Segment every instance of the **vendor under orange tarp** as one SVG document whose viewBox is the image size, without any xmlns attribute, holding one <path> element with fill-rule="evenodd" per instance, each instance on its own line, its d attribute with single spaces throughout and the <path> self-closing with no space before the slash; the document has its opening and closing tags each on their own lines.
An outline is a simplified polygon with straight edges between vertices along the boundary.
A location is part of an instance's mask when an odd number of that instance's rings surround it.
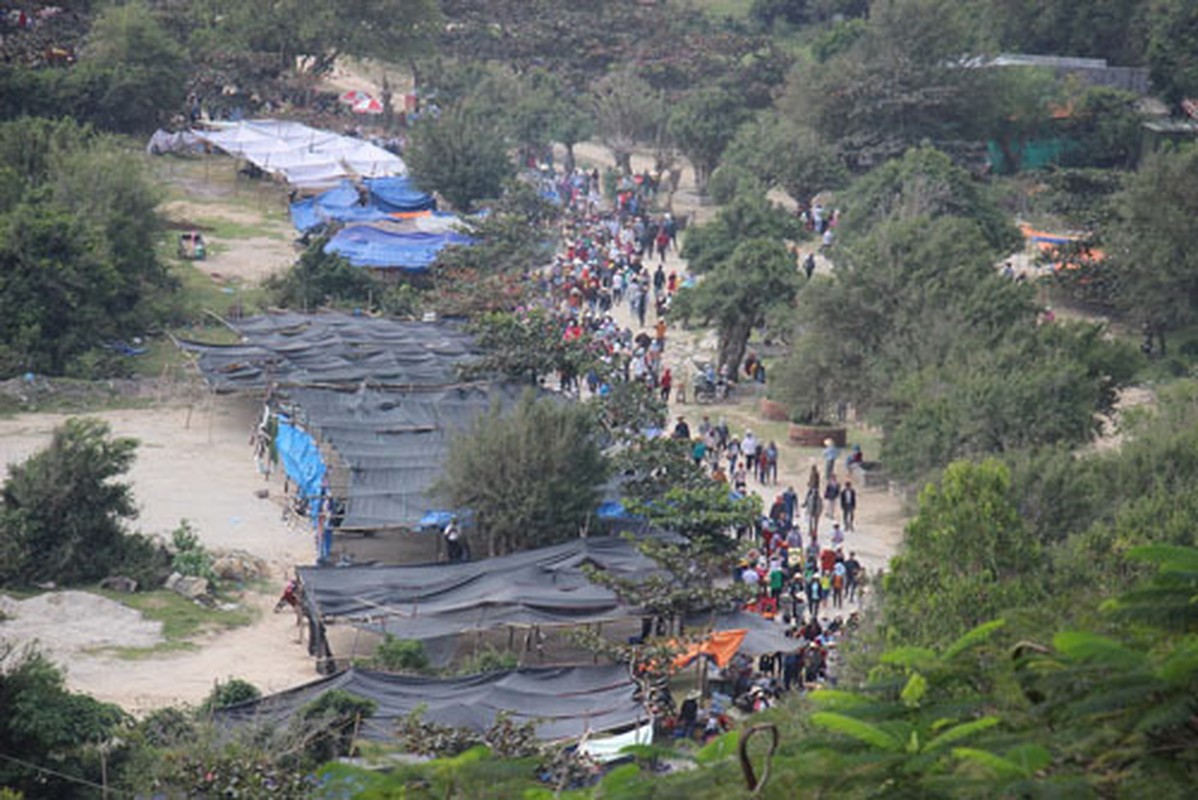
<svg viewBox="0 0 1198 800">
<path fill-rule="evenodd" d="M 678 670 L 684 668 L 700 655 L 708 656 L 714 659 L 717 666 L 721 668 L 726 667 L 739 650 L 747 634 L 746 629 L 732 629 L 734 630 L 716 631 L 709 634 L 702 642 L 689 645 L 684 652 L 675 657 L 673 664 Z"/>
</svg>

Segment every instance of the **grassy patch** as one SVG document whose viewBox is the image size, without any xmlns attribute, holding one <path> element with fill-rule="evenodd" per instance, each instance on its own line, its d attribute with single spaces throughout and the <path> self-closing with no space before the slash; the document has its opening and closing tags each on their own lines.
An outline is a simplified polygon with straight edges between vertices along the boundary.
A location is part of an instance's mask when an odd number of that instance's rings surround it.
<svg viewBox="0 0 1198 800">
<path fill-rule="evenodd" d="M 168 590 L 159 590 L 129 595 L 98 589 L 98 594 L 139 611 L 145 618 L 161 622 L 164 641 L 150 648 L 107 648 L 103 651 L 124 659 L 146 658 L 166 653 L 197 649 L 197 645 L 191 640 L 206 633 L 250 625 L 259 618 L 259 610 L 244 604 L 232 609 L 206 608 Z"/>
<path fill-rule="evenodd" d="M 180 289 L 175 299 L 185 317 L 192 320 L 201 321 L 206 317 L 210 318 L 208 310 L 227 318 L 233 306 L 240 306 L 244 314 L 248 315 L 260 312 L 268 305 L 267 291 L 260 287 L 248 285 L 240 281 L 232 280 L 217 282 L 203 270 L 203 262 L 180 262 L 176 260 L 170 267 L 170 273 L 180 281 Z"/>
</svg>

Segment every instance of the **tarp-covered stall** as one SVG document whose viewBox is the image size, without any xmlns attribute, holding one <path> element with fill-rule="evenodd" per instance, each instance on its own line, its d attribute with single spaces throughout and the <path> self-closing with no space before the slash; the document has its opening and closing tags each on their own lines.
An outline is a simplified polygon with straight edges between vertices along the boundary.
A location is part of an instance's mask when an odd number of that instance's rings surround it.
<svg viewBox="0 0 1198 800">
<path fill-rule="evenodd" d="M 180 344 L 198 355 L 198 366 L 216 391 L 246 390 L 270 393 L 272 409 L 288 412 L 277 442 L 289 475 L 309 497 L 311 488 L 320 491 L 323 473 L 308 481 L 320 447 L 330 445 L 340 460 L 327 467 L 342 466 L 347 486 L 336 483 L 329 488 L 345 503 L 339 514 L 340 530 L 376 530 L 384 528 L 419 528 L 422 515 L 438 505 L 427 493 L 439 475 L 452 438 L 497 403 L 502 408 L 515 404 L 525 387 L 462 381 L 459 368 L 479 356 L 472 337 L 450 324 L 398 321 L 331 313 L 318 315 L 276 314 L 232 322 L 243 341 L 234 345 Z M 291 463 L 286 459 L 302 445 L 306 448 Z"/>
<path fill-rule="evenodd" d="M 441 251 L 451 245 L 465 245 L 471 243 L 471 239 L 461 234 L 452 232 L 399 232 L 368 225 L 359 225 L 341 229 L 325 244 L 325 252 L 342 255 L 352 266 L 376 269 L 398 269 L 410 272 L 426 272 L 436 260 Z"/>
<path fill-rule="evenodd" d="M 336 187 L 316 196 L 294 201 L 290 208 L 293 224 L 301 233 L 314 230 L 330 222 L 350 223 L 359 222 L 371 222 L 395 219 L 397 215 L 434 210 L 437 204 L 432 196 L 420 191 L 407 177 L 368 178 L 361 181 L 361 188 L 348 181 L 344 181 Z"/>
<path fill-rule="evenodd" d="M 453 324 L 401 321 L 338 313 L 307 314 L 279 313 L 233 321 L 232 325 L 243 341 L 234 345 L 212 345 L 183 341 L 181 346 L 198 354 L 198 366 L 211 386 L 218 391 L 256 390 L 293 386 L 355 389 L 364 385 L 383 388 L 433 389 L 460 384 L 458 366 L 481 356 L 472 337 Z"/>
<path fill-rule="evenodd" d="M 327 691 L 342 690 L 376 703 L 377 711 L 360 726 L 362 737 L 385 741 L 393 738 L 399 720 L 420 708 L 424 721 L 485 732 L 500 713 L 507 713 L 515 724 L 534 723 L 537 737 L 547 742 L 578 738 L 588 733 L 615 730 L 644 723 L 648 716 L 634 697 L 636 686 L 623 665 L 524 668 L 451 678 L 436 678 L 391 674 L 354 668 L 296 688 L 216 712 L 218 721 L 228 724 L 268 723 L 282 724 Z"/>
<path fill-rule="evenodd" d="M 559 545 L 472 562 L 395 566 L 306 567 L 298 569 L 310 618 L 321 623 L 344 621 L 381 633 L 424 642 L 431 661 L 444 664 L 454 657 L 454 642 L 461 634 L 512 626 L 518 627 L 587 624 L 637 616 L 640 610 L 624 607 L 613 591 L 589 581 L 582 567 L 587 564 L 609 573 L 633 579 L 646 577 L 658 569 L 655 563 L 620 536 L 580 539 Z"/>
<path fill-rule="evenodd" d="M 291 185 L 305 189 L 321 189 L 335 186 L 347 178 L 373 178 L 406 175 L 406 167 L 400 157 L 367 141 L 311 128 L 296 122 L 273 120 L 255 120 L 230 123 L 210 123 L 215 130 L 198 130 L 194 133 L 201 139 L 233 156 L 247 160 L 266 173 L 284 178 Z"/>
</svg>

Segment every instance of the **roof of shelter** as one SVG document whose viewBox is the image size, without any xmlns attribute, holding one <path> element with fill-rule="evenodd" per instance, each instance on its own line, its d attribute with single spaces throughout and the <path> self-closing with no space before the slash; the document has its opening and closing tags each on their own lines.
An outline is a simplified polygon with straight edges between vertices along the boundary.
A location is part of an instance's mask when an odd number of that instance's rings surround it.
<svg viewBox="0 0 1198 800">
<path fill-rule="evenodd" d="M 217 391 L 258 390 L 273 386 L 341 387 L 382 386 L 413 389 L 442 387 L 459 384 L 457 366 L 480 355 L 471 336 L 454 324 L 392 320 L 334 312 L 307 314 L 289 312 L 252 317 L 230 323 L 244 341 L 233 345 L 214 345 L 182 341 L 181 346 L 199 355 L 198 368 Z"/>
<path fill-rule="evenodd" d="M 394 566 L 306 567 L 297 570 L 315 617 L 357 621 L 405 639 L 424 640 L 510 625 L 582 624 L 625 617 L 630 613 L 611 590 L 590 582 L 582 568 L 587 563 L 606 572 L 630 578 L 644 577 L 658 570 L 656 564 L 630 542 L 620 537 L 596 537 L 473 562 Z"/>
<path fill-rule="evenodd" d="M 436 506 L 428 491 L 439 476 L 452 439 L 493 406 L 511 407 L 528 387 L 485 382 L 462 383 L 457 367 L 479 356 L 472 337 L 453 324 L 400 321 L 335 313 L 308 314 L 280 313 L 231 322 L 244 341 L 235 345 L 209 345 L 182 341 L 182 346 L 198 354 L 198 367 L 216 391 L 264 391 L 271 386 L 290 404 L 293 419 L 335 449 L 349 469 L 343 529 L 374 529 L 398 526 L 415 527 L 425 512 Z"/>
<path fill-rule="evenodd" d="M 233 156 L 246 159 L 265 172 L 282 177 L 294 186 L 307 189 L 329 188 L 348 178 L 399 176 L 406 175 L 406 167 L 400 157 L 367 141 L 311 128 L 296 122 L 267 119 L 226 123 L 210 123 L 216 130 L 195 130 L 196 136 Z"/>
<path fill-rule="evenodd" d="M 217 711 L 217 719 L 227 724 L 283 723 L 326 692 L 339 689 L 376 703 L 376 712 L 364 721 L 359 733 L 368 739 L 385 740 L 394 738 L 398 720 L 419 709 L 424 721 L 485 732 L 500 713 L 507 713 L 515 724 L 534 722 L 538 739 L 550 741 L 581 737 L 585 732 L 612 730 L 646 720 L 646 714 L 634 697 L 636 686 L 623 665 L 524 668 L 449 678 L 436 678 L 392 674 L 355 668 L 296 688 Z"/>
</svg>

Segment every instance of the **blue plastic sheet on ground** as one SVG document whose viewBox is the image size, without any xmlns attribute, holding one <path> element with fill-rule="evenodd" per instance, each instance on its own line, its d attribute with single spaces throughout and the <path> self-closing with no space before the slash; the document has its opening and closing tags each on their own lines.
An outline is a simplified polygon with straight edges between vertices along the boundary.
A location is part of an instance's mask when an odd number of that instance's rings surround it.
<svg viewBox="0 0 1198 800">
<path fill-rule="evenodd" d="M 399 269 L 411 272 L 426 272 L 436 259 L 441 250 L 450 245 L 463 245 L 472 242 L 468 237 L 455 233 L 395 233 L 364 225 L 341 230 L 334 235 L 325 246 L 325 252 L 341 254 L 354 266 L 381 269 Z"/>
<path fill-rule="evenodd" d="M 286 474 L 296 485 L 301 495 L 311 501 L 310 505 L 314 510 L 318 508 L 326 468 L 315 440 L 307 433 L 280 416 L 276 436 L 276 448 Z"/>
</svg>

